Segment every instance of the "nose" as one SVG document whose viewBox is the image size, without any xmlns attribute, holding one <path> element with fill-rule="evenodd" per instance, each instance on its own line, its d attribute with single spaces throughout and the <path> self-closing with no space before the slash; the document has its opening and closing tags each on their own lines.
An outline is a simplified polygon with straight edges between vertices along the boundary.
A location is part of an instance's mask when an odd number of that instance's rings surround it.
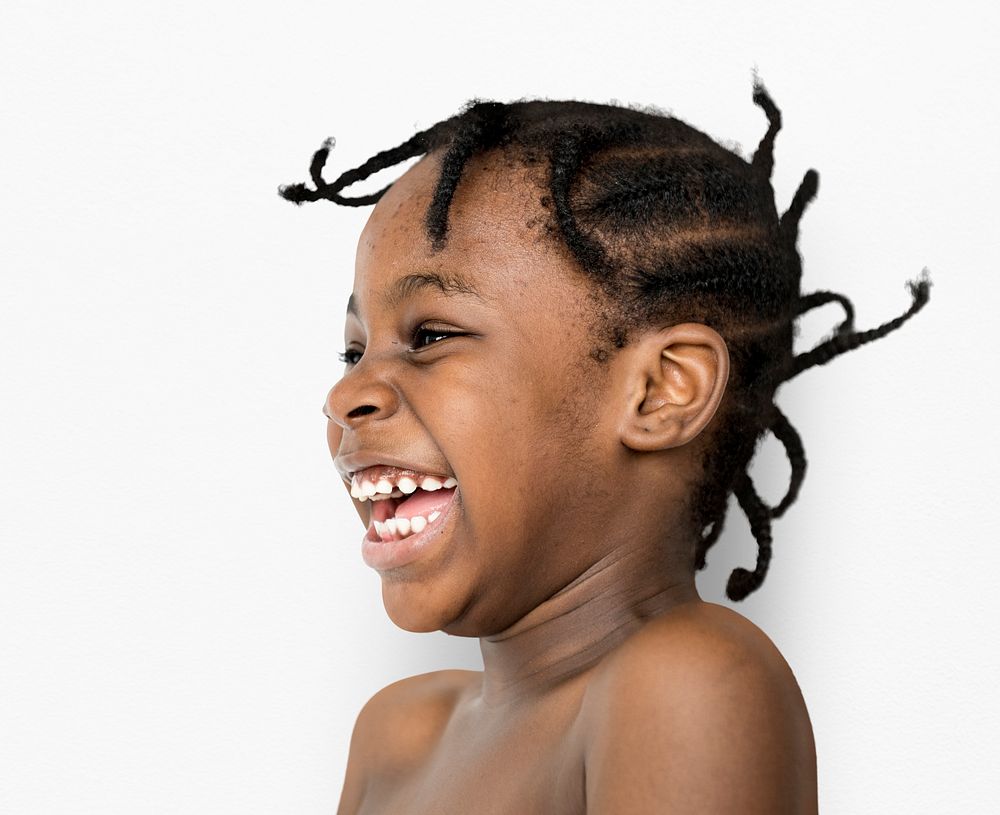
<svg viewBox="0 0 1000 815">
<path fill-rule="evenodd" d="M 366 373 L 360 366 L 362 362 L 335 384 L 328 393 L 323 408 L 323 413 L 334 423 L 344 430 L 355 430 L 365 424 L 387 418 L 397 411 L 398 403 L 396 391 L 386 382 L 378 378 L 370 371 Z"/>
</svg>

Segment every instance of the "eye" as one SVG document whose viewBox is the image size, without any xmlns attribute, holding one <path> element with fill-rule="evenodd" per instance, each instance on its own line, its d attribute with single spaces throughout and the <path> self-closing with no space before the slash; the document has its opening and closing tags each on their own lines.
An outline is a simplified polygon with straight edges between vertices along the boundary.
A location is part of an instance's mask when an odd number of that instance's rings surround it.
<svg viewBox="0 0 1000 815">
<path fill-rule="evenodd" d="M 356 364 L 360 359 L 362 352 L 354 350 L 347 350 L 338 354 L 338 358 L 343 362 L 349 365 Z M 356 355 L 357 359 L 354 359 Z"/>
<path fill-rule="evenodd" d="M 450 332 L 432 328 L 428 328 L 421 324 L 414 332 L 412 336 L 413 351 L 417 351 L 426 346 L 419 342 L 419 338 L 424 337 L 444 337 L 459 336 L 461 332 Z"/>
<path fill-rule="evenodd" d="M 461 336 L 463 332 L 451 332 L 425 327 L 425 325 L 421 325 L 412 333 L 412 351 L 418 351 L 427 346 L 419 341 L 421 337 L 434 337 L 447 338 L 453 336 Z M 338 359 L 348 365 L 354 365 L 358 363 L 364 352 L 349 349 L 342 352 L 338 353 Z"/>
</svg>

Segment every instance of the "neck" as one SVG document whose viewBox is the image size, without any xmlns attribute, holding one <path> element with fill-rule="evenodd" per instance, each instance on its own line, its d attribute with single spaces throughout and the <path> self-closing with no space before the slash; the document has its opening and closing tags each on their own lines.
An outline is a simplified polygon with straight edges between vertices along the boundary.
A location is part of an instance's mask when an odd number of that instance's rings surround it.
<svg viewBox="0 0 1000 815">
<path fill-rule="evenodd" d="M 557 684 L 585 672 L 650 619 L 681 603 L 700 600 L 691 570 L 665 568 L 661 557 L 656 563 L 649 550 L 641 551 L 616 549 L 593 564 L 575 579 L 504 631 L 480 639 L 484 670 L 481 702 L 491 706 L 536 696 Z"/>
</svg>

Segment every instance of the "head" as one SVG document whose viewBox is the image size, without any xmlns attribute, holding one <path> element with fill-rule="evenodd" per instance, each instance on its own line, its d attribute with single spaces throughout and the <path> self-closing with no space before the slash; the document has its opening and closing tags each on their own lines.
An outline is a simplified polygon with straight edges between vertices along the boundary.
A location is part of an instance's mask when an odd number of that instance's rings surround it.
<svg viewBox="0 0 1000 815">
<path fill-rule="evenodd" d="M 774 402 L 777 387 L 803 370 L 892 331 L 925 304 L 930 280 L 909 283 L 914 303 L 904 315 L 871 331 L 855 332 L 850 301 L 835 292 L 801 293 L 798 223 L 819 182 L 809 170 L 786 213 L 777 215 L 770 179 L 774 140 L 781 123 L 778 109 L 758 81 L 753 96 L 770 123 L 752 160 L 746 160 L 685 123 L 652 110 L 577 102 L 472 102 L 457 114 L 328 183 L 321 176 L 333 141 L 326 142 L 312 160 L 313 191 L 300 184 L 282 188 L 281 195 L 295 202 L 324 199 L 347 205 L 377 204 L 359 240 L 354 288 L 345 329 L 347 371 L 327 397 L 330 450 L 380 449 L 458 479 L 454 533 L 463 539 L 394 573 L 383 573 L 383 592 L 391 617 L 404 628 L 478 634 L 501 629 L 612 551 L 682 577 L 700 569 L 723 527 L 729 493 L 735 494 L 758 544 L 757 564 L 731 573 L 726 595 L 738 601 L 762 584 L 771 559 L 771 522 L 794 501 L 805 473 L 805 457 L 798 435 Z M 756 445 L 768 429 L 784 444 L 793 468 L 787 496 L 773 508 L 762 502 L 747 472 Z M 807 310 L 833 300 L 844 306 L 845 317 L 832 337 L 805 354 L 792 354 L 795 319 Z M 342 189 L 414 155 L 423 157 L 394 183 L 372 195 L 348 198 Z M 408 297 L 387 297 L 404 277 L 410 280 Z M 370 503 L 357 509 L 367 524 Z"/>
</svg>

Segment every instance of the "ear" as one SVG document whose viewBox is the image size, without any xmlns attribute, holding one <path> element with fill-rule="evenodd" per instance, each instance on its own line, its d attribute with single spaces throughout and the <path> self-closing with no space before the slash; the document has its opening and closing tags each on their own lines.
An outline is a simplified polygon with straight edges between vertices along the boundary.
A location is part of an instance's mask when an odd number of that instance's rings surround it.
<svg viewBox="0 0 1000 815">
<path fill-rule="evenodd" d="M 715 330 L 701 323 L 684 323 L 644 334 L 620 359 L 620 374 L 626 398 L 619 424 L 619 435 L 624 445 L 638 451 L 654 451 L 680 446 L 694 439 L 711 420 L 721 402 L 729 376 L 729 354 L 725 341 Z"/>
</svg>

